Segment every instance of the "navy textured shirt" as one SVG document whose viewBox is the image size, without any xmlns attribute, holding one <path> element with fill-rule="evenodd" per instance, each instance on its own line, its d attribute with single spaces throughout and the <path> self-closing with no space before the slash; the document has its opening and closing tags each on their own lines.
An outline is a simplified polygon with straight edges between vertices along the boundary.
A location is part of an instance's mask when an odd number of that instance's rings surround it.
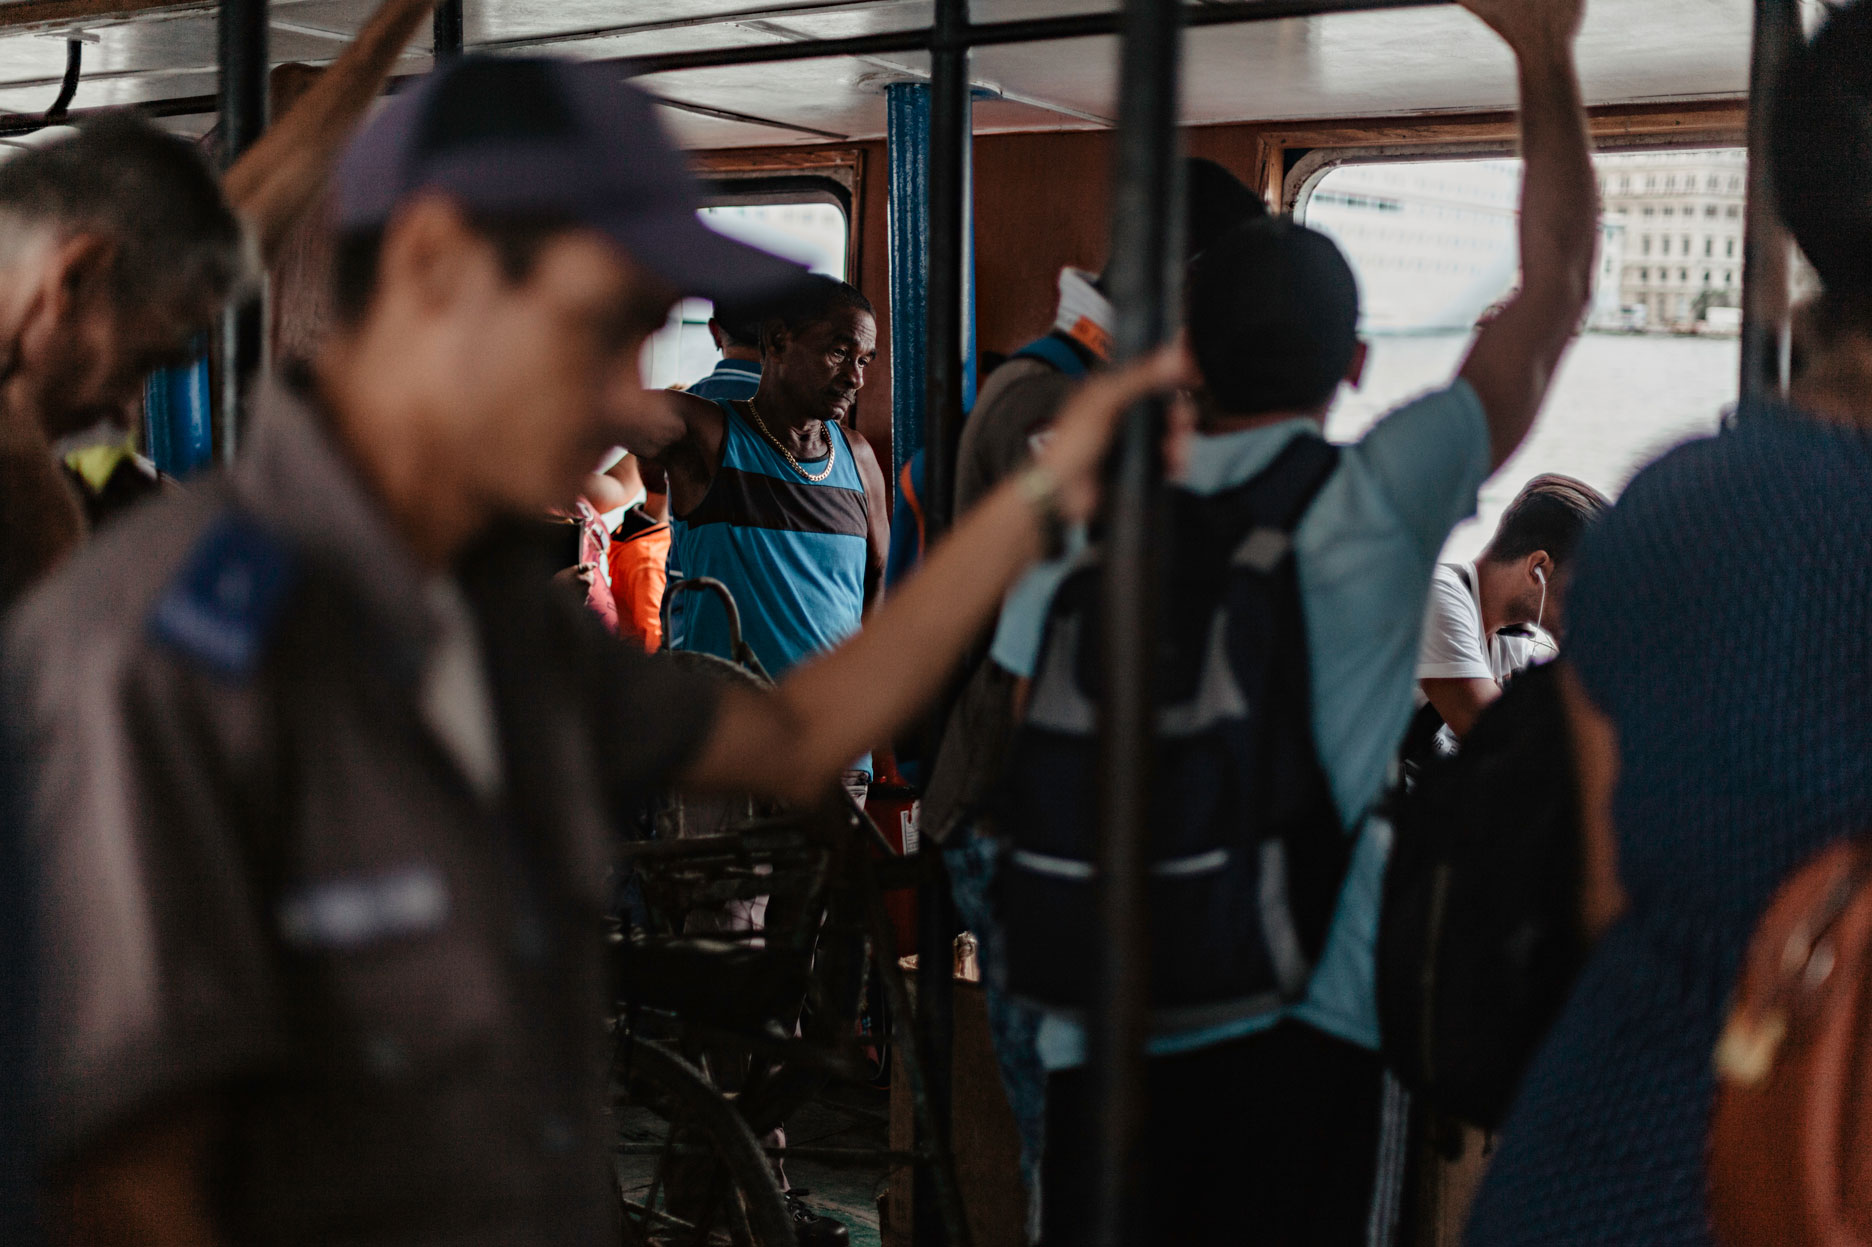
<svg viewBox="0 0 1872 1247">
<path fill-rule="evenodd" d="M 1633 907 L 1601 944 L 1524 1083 L 1470 1224 L 1470 1244 L 1708 1244 L 1704 1147 L 1713 1086 L 1712 1055 L 1730 990 L 1761 910 L 1791 870 L 1832 841 L 1872 825 L 1872 507 L 1872 435 L 1760 405 L 1744 411 L 1737 427 L 1679 448 L 1642 473 L 1583 548 L 1570 598 L 1569 654 L 1587 691 L 1617 726 L 1621 771 L 1615 802 L 1620 871 Z"/>
</svg>

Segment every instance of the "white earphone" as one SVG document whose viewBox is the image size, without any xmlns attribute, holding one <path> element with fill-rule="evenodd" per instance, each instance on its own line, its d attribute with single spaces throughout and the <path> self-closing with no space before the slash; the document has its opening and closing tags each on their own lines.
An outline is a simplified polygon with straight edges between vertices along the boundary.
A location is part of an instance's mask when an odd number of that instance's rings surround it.
<svg viewBox="0 0 1872 1247">
<path fill-rule="evenodd" d="M 1539 638 L 1544 621 L 1545 605 L 1548 590 L 1547 577 L 1544 568 L 1537 566 L 1532 569 L 1534 576 L 1541 587 L 1540 602 L 1535 623 L 1536 635 L 1535 643 L 1551 651 L 1557 656 L 1558 650 L 1552 643 Z"/>
</svg>

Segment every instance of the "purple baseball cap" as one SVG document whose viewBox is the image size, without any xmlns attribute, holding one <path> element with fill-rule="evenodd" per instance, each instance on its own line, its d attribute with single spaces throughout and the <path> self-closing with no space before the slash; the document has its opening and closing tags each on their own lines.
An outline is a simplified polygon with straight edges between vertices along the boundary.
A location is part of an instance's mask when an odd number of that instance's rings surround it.
<svg viewBox="0 0 1872 1247">
<path fill-rule="evenodd" d="M 695 178 L 657 119 L 652 98 L 625 83 L 615 67 L 542 58 L 466 57 L 430 75 L 413 89 L 393 98 L 348 146 L 336 173 L 337 227 L 350 231 L 386 225 L 400 205 L 420 192 L 438 190 L 474 212 L 560 218 L 605 233 L 635 260 L 689 294 L 730 301 L 757 300 L 780 293 L 806 274 L 803 268 L 707 229 L 696 215 L 701 202 Z"/>
</svg>

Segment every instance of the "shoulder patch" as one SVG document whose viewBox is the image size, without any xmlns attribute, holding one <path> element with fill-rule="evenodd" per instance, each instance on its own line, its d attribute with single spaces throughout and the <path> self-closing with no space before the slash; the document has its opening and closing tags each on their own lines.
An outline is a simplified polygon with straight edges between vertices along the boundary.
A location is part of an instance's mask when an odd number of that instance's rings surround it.
<svg viewBox="0 0 1872 1247">
<path fill-rule="evenodd" d="M 160 643 L 225 676 L 245 676 L 255 668 L 297 577 L 299 560 L 291 547 L 249 515 L 231 510 L 213 522 L 196 543 L 180 571 L 158 599 L 149 624 L 152 636 Z"/>
</svg>

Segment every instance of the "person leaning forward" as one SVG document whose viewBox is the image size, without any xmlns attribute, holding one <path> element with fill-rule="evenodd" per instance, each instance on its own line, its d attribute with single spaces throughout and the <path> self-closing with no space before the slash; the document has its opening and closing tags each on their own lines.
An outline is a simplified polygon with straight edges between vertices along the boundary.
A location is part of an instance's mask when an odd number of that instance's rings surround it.
<svg viewBox="0 0 1872 1247">
<path fill-rule="evenodd" d="M 0 466 L 0 609 L 5 609 L 88 536 L 88 512 L 115 511 L 154 491 L 155 480 L 133 471 L 120 478 L 121 492 L 68 473 L 54 447 L 102 427 L 125 431 L 136 426 L 149 373 L 193 358 L 191 342 L 261 263 L 276 260 L 293 227 L 320 196 L 334 161 L 435 0 L 382 0 L 356 38 L 218 183 L 197 151 L 126 112 L 86 121 L 70 136 L 11 158 L 0 172 Z"/>
<path fill-rule="evenodd" d="M 672 783 L 812 800 L 867 743 L 916 714 L 1058 520 L 1084 519 L 1096 502 L 1096 467 L 1126 404 L 1189 380 L 1185 353 L 1175 347 L 1087 385 L 1034 467 L 985 499 L 856 639 L 792 672 L 772 693 L 717 689 L 609 637 L 535 565 L 509 526 L 569 497 L 606 446 L 631 443 L 668 412 L 639 386 L 638 351 L 679 295 L 750 296 L 793 279 L 797 269 L 708 232 L 695 217 L 696 189 L 643 97 L 602 66 L 466 58 L 381 111 L 341 162 L 336 332 L 314 361 L 266 388 L 243 463 L 110 529 L 25 601 L 8 639 L 6 681 L 29 712 L 32 804 L 42 857 L 51 1212 L 67 1242 L 592 1245 L 617 1241 L 606 1124 L 601 923 L 606 829 L 646 791 Z"/>
</svg>

